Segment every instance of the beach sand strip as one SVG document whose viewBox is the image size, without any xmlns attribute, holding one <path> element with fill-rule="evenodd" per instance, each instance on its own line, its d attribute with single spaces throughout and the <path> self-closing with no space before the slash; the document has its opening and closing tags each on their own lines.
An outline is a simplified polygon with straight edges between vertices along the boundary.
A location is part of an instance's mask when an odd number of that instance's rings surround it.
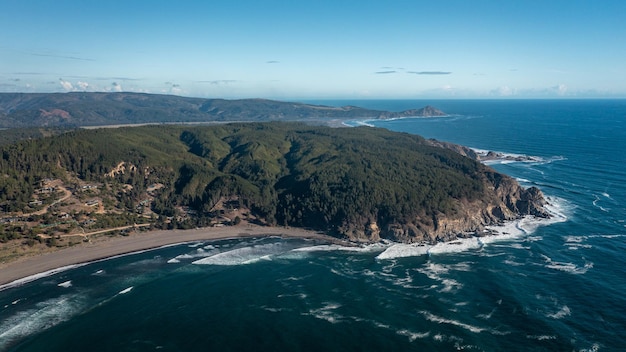
<svg viewBox="0 0 626 352">
<path fill-rule="evenodd" d="M 258 226 L 250 224 L 244 224 L 238 226 L 205 228 L 186 230 L 160 230 L 135 233 L 128 236 L 111 237 L 104 240 L 83 243 L 56 251 L 20 258 L 15 261 L 5 264 L 0 269 L 0 287 L 20 279 L 71 265 L 86 263 L 119 255 L 171 245 L 188 242 L 208 240 L 217 240 L 235 238 L 244 238 L 270 236 L 277 236 L 289 238 L 299 238 L 314 239 L 331 243 L 350 245 L 350 243 L 318 232 L 299 228 L 269 227 Z"/>
</svg>

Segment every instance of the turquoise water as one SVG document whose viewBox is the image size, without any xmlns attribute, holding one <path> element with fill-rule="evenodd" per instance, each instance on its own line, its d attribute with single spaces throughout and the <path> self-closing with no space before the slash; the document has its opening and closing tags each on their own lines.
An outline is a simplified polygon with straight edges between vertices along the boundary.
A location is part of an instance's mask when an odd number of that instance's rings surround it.
<svg viewBox="0 0 626 352">
<path fill-rule="evenodd" d="M 576 351 L 616 351 L 625 349 L 626 309 L 626 267 L 623 257 L 626 247 L 626 101 L 388 101 L 324 102 L 336 105 L 350 104 L 382 109 L 399 110 L 431 104 L 451 115 L 443 118 L 365 122 L 372 125 L 458 143 L 476 148 L 539 157 L 537 162 L 498 163 L 491 166 L 517 178 L 524 186 L 538 185 L 548 197 L 555 216 L 549 223 L 529 219 L 499 230 L 508 234 L 480 243 L 468 241 L 456 246 L 425 248 L 384 244 L 349 250 L 312 241 L 272 238 L 189 243 L 93 263 L 39 278 L 27 284 L 0 290 L 0 350 L 23 351 L 107 351 L 304 350 L 367 350 Z"/>
</svg>

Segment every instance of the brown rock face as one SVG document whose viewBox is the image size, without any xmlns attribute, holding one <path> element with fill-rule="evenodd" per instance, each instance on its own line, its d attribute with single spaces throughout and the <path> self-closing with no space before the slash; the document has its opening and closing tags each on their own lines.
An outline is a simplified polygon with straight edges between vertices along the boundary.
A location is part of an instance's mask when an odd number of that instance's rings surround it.
<svg viewBox="0 0 626 352">
<path fill-rule="evenodd" d="M 405 223 L 366 224 L 362 227 L 354 226 L 344 233 L 352 240 L 363 242 L 373 242 L 383 238 L 405 243 L 424 242 L 433 243 L 478 235 L 482 234 L 486 226 L 497 224 L 529 215 L 548 219 L 550 215 L 543 207 L 546 203 L 541 191 L 535 187 L 524 189 L 512 178 L 494 171 L 486 174 L 485 181 L 485 197 L 478 201 L 469 202 L 465 200 L 456 200 L 454 214 L 438 214 L 430 218 L 417 218 Z"/>
</svg>

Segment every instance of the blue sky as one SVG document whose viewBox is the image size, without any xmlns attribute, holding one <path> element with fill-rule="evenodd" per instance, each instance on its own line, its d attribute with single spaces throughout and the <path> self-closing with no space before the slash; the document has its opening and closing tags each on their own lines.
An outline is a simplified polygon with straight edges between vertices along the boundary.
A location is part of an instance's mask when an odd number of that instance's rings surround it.
<svg viewBox="0 0 626 352">
<path fill-rule="evenodd" d="M 0 0 L 0 92 L 131 91 L 206 97 L 241 98 L 255 97 L 285 99 L 349 98 L 354 99 L 383 98 L 421 99 L 441 98 L 547 98 L 626 97 L 626 1 L 619 0 L 417 1 L 340 1 L 245 1 L 241 0 L 209 1 L 108 0 L 104 1 L 65 0 L 45 1 L 21 0 Z"/>
</svg>

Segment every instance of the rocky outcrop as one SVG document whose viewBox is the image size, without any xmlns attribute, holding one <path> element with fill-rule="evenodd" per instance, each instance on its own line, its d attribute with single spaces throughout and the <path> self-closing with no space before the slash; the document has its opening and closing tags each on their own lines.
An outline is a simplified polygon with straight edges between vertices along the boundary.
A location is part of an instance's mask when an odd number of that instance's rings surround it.
<svg viewBox="0 0 626 352">
<path fill-rule="evenodd" d="M 411 219 L 403 223 L 366 220 L 362 225 L 354 224 L 349 225 L 342 231 L 350 240 L 365 242 L 374 242 L 383 238 L 406 243 L 423 242 L 432 243 L 479 235 L 483 235 L 486 226 L 498 224 L 526 216 L 533 216 L 541 218 L 550 218 L 549 214 L 544 207 L 546 201 L 541 190 L 535 187 L 523 188 L 515 179 L 492 170 L 484 174 L 484 186 L 485 197 L 478 201 L 456 200 L 454 215 L 440 213 L 431 217 Z M 455 144 L 433 140 L 428 140 L 429 145 L 452 150 L 464 156 L 480 161 L 480 157 L 473 149 Z"/>
<path fill-rule="evenodd" d="M 404 223 L 392 223 L 378 224 L 374 222 L 370 222 L 363 227 L 353 226 L 345 233 L 352 241 L 369 242 L 378 241 L 382 238 L 405 243 L 417 243 L 421 242 L 432 243 L 449 241 L 461 238 L 484 235 L 484 231 L 486 226 L 499 224 L 526 216 L 533 216 L 541 218 L 550 218 L 549 214 L 543 207 L 546 203 L 542 192 L 536 187 L 525 189 L 518 184 L 514 179 L 505 175 L 494 172 L 485 180 L 487 187 L 485 192 L 489 194 L 484 200 L 471 202 L 461 200 L 457 201 L 454 215 L 438 214 L 430 218 L 416 218 Z"/>
<path fill-rule="evenodd" d="M 400 115 L 407 117 L 413 116 L 420 117 L 435 117 L 444 116 L 448 115 L 444 112 L 432 106 L 428 105 L 424 107 L 419 109 L 412 109 L 401 112 Z"/>
</svg>

